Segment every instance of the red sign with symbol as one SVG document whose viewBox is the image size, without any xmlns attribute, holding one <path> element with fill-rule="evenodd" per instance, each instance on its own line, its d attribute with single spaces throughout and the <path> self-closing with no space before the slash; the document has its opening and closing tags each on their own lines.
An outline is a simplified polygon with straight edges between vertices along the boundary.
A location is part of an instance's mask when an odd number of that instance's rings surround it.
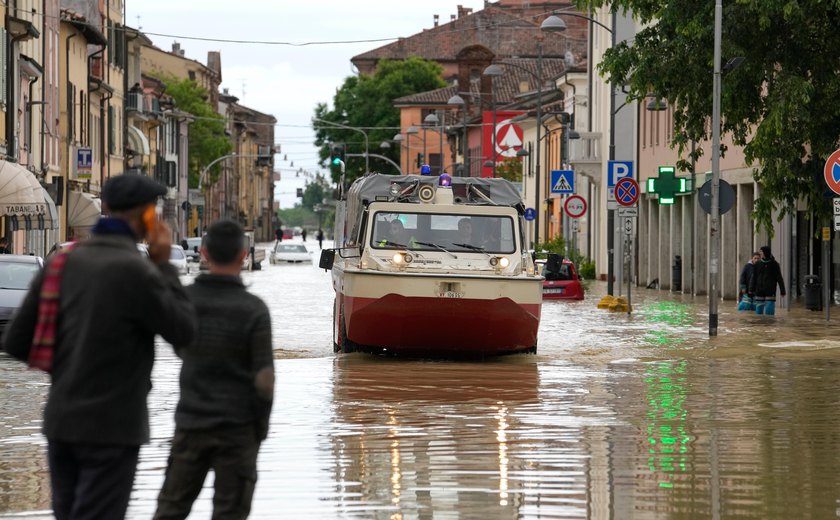
<svg viewBox="0 0 840 520">
<path fill-rule="evenodd" d="M 565 200 L 564 207 L 565 211 L 568 216 L 575 219 L 583 216 L 587 210 L 587 204 L 584 198 L 579 195 L 572 195 Z"/>
<path fill-rule="evenodd" d="M 824 167 L 824 178 L 829 188 L 836 194 L 840 194 L 840 149 L 838 149 L 829 156 Z"/>
<path fill-rule="evenodd" d="M 615 198 L 617 203 L 624 206 L 631 206 L 637 203 L 640 193 L 640 189 L 638 184 L 633 178 L 626 177 L 619 180 L 616 184 L 614 190 Z"/>
<path fill-rule="evenodd" d="M 483 130 L 482 135 L 483 142 L 482 151 L 482 163 L 487 160 L 494 161 L 494 157 L 497 164 L 509 160 L 521 160 L 516 157 L 516 152 L 522 148 L 523 142 L 523 131 L 521 127 L 512 121 L 512 117 L 524 113 L 517 111 L 497 111 L 495 115 L 495 125 L 492 111 L 484 111 L 482 115 Z M 493 168 L 485 165 L 482 169 L 482 177 L 493 177 Z"/>
</svg>

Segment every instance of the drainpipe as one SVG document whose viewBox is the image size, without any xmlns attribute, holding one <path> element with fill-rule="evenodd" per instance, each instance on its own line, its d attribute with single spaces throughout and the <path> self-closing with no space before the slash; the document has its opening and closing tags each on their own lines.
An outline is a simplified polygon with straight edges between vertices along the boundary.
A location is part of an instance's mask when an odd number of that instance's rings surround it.
<svg viewBox="0 0 840 520">
<path fill-rule="evenodd" d="M 100 161 L 101 165 L 100 170 L 100 191 L 104 185 L 106 179 L 110 177 L 110 159 L 107 166 L 108 173 L 106 177 L 105 172 L 105 158 L 106 154 L 105 150 L 106 144 L 105 135 L 105 131 L 100 131 L 99 134 L 100 154 L 101 158 Z M 100 130 L 105 128 L 104 124 L 106 113 L 106 107 L 113 95 L 113 93 L 107 93 L 109 94 L 100 100 L 100 105 L 99 109 L 100 115 Z M 107 129 L 110 131 L 110 121 Z"/>
<path fill-rule="evenodd" d="M 68 127 L 66 131 L 67 147 L 67 171 L 63 172 L 66 180 L 65 187 L 65 192 L 69 202 L 70 184 L 70 171 L 72 167 L 72 140 L 73 130 L 70 126 L 68 116 Z M 71 90 L 69 87 L 71 84 L 70 78 L 69 55 L 69 44 L 71 39 L 78 35 L 76 33 L 72 33 L 66 37 L 65 50 L 65 69 L 66 79 L 65 92 L 68 97 Z M 69 204 L 63 204 L 64 213 L 63 217 L 65 234 L 64 238 L 66 241 L 69 237 Z M 72 103 L 68 108 L 72 109 Z M 72 122 L 75 124 L 75 120 Z"/>
<path fill-rule="evenodd" d="M 18 70 L 14 61 L 15 54 L 14 49 L 14 44 L 26 38 L 29 34 L 24 34 L 8 38 L 7 59 L 7 88 L 6 86 L 7 102 L 6 113 L 7 155 L 6 160 L 12 162 L 19 162 L 16 147 L 15 123 L 16 107 L 15 93 L 16 93 L 15 83 L 19 81 L 15 77 L 15 72 Z"/>
<path fill-rule="evenodd" d="M 99 55 L 102 55 L 102 66 L 101 70 L 104 82 L 104 71 L 107 66 L 104 58 L 105 44 L 101 48 L 101 49 L 89 55 L 87 59 L 88 97 L 88 103 L 89 105 L 90 96 L 94 91 L 100 90 L 100 86 L 95 89 L 91 88 L 90 78 L 91 64 L 92 60 Z M 100 145 L 100 190 L 104 182 L 105 158 L 105 152 L 104 147 Z M 110 93 L 107 98 L 100 99 L 100 128 L 105 127 L 102 123 L 104 120 L 102 111 L 103 107 L 103 102 L 110 99 L 112 95 Z M 102 143 L 102 135 L 105 133 L 100 131 L 100 144 Z M 88 106 L 88 110 L 85 110 L 85 115 L 88 115 L 90 111 Z M 90 134 L 90 128 L 88 128 L 88 137 Z"/>
<path fill-rule="evenodd" d="M 30 132 L 33 126 L 31 123 L 32 115 L 32 109 L 33 105 L 37 104 L 41 105 L 41 118 L 43 121 L 43 105 L 44 101 L 42 100 L 36 103 L 32 101 L 33 95 L 33 87 L 35 83 L 37 83 L 41 76 L 36 76 L 32 79 L 30 79 L 29 86 L 29 93 L 27 105 L 24 110 L 24 117 L 27 117 L 26 113 L 28 108 L 30 123 Z M 27 166 L 31 168 L 32 164 L 31 149 L 30 152 L 30 157 L 27 162 Z"/>
</svg>

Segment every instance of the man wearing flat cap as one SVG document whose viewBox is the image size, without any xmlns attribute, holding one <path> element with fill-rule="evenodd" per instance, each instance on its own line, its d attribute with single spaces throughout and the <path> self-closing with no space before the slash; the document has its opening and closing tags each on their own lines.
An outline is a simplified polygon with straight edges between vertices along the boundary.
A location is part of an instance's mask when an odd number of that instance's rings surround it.
<svg viewBox="0 0 840 520">
<path fill-rule="evenodd" d="M 23 304 L 3 333 L 3 347 L 9 354 L 50 373 L 52 382 L 44 412 L 43 431 L 48 443 L 53 508 L 56 519 L 115 519 L 124 518 L 134 480 L 140 446 L 149 440 L 147 397 L 150 387 L 156 335 L 177 346 L 189 345 L 196 331 L 195 312 L 169 261 L 172 231 L 166 223 L 153 219 L 157 200 L 167 189 L 147 176 L 127 174 L 111 178 L 103 185 L 102 198 L 108 217 L 102 217 L 93 228 L 91 237 L 52 257 L 32 285 Z M 149 259 L 138 251 L 136 243 L 144 239 L 148 242 Z"/>
</svg>

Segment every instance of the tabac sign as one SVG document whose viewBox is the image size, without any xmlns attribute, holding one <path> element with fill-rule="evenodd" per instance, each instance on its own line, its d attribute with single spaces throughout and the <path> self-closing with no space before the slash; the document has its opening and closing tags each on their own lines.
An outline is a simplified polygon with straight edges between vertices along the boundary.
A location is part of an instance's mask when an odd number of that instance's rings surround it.
<svg viewBox="0 0 840 520">
<path fill-rule="evenodd" d="M 93 152 L 91 148 L 84 147 L 76 148 L 75 175 L 75 179 L 90 179 L 91 177 L 93 166 Z"/>
<path fill-rule="evenodd" d="M 24 203 L 20 204 L 10 203 L 0 203 L 0 215 L 31 215 L 33 216 L 46 214 L 47 210 L 47 207 L 45 203 Z"/>
</svg>

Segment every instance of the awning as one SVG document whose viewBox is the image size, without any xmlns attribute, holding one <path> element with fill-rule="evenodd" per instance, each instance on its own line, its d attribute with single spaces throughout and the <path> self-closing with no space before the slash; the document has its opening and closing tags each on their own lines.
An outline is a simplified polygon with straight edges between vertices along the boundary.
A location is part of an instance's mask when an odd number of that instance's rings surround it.
<svg viewBox="0 0 840 520">
<path fill-rule="evenodd" d="M 133 125 L 128 125 L 128 131 L 127 136 L 129 147 L 135 154 L 142 155 L 151 155 L 150 145 L 148 139 L 140 129 Z"/>
<path fill-rule="evenodd" d="M 6 161 L 0 161 L 0 215 L 13 216 L 26 216 L 35 217 L 46 214 L 47 208 L 41 186 L 33 174 L 20 164 Z"/>
<path fill-rule="evenodd" d="M 69 226 L 75 228 L 90 227 L 96 224 L 101 216 L 101 203 L 100 199 L 89 193 L 76 191 L 69 191 L 67 200 L 68 222 Z"/>
</svg>

